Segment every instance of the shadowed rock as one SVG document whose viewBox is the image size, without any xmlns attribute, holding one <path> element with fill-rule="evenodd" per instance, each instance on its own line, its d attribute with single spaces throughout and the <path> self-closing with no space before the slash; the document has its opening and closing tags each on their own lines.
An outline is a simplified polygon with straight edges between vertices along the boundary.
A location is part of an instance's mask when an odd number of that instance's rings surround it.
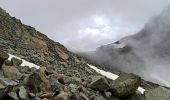
<svg viewBox="0 0 170 100">
<path fill-rule="evenodd" d="M 107 80 L 106 81 L 105 77 L 101 76 L 97 76 L 92 78 L 92 82 L 90 83 L 89 87 L 99 91 L 103 91 L 103 92 L 108 90 L 109 88 L 110 90 L 110 87 Z"/>
<path fill-rule="evenodd" d="M 5 60 L 9 58 L 9 55 L 3 51 L 1 49 L 0 51 L 0 68 L 2 66 Z"/>
<path fill-rule="evenodd" d="M 20 60 L 16 58 L 13 57 L 11 60 L 11 61 L 14 66 L 18 66 L 22 64 L 22 60 Z"/>
</svg>

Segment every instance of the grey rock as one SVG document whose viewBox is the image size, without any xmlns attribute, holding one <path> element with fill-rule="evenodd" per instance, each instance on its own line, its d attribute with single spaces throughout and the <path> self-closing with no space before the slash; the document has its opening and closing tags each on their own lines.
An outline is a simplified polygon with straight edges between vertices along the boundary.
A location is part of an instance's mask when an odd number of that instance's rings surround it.
<svg viewBox="0 0 170 100">
<path fill-rule="evenodd" d="M 13 57 L 11 60 L 11 61 L 13 65 L 14 66 L 18 66 L 22 64 L 22 60 L 18 59 Z"/>
<path fill-rule="evenodd" d="M 18 84 L 17 82 L 16 84 L 16 82 L 6 78 L 0 78 L 0 98 L 4 96 L 6 94 L 11 90 L 14 89 L 12 88 Z"/>
<path fill-rule="evenodd" d="M 21 77 L 22 75 L 16 67 L 12 66 L 3 65 L 2 67 L 2 71 L 3 71 L 5 77 L 9 78 L 13 78 L 16 79 Z"/>
<path fill-rule="evenodd" d="M 5 60 L 9 58 L 9 55 L 3 51 L 1 49 L 0 51 L 0 68 L 2 66 Z"/>
<path fill-rule="evenodd" d="M 25 86 L 21 86 L 19 90 L 19 97 L 24 100 L 28 99 L 27 98 L 27 92 L 25 88 L 23 87 Z"/>
<path fill-rule="evenodd" d="M 105 77 L 101 76 L 95 76 L 97 77 L 93 77 L 93 79 L 91 83 L 89 85 L 90 88 L 100 91 L 104 91 L 103 92 L 108 90 L 109 88 L 110 90 L 110 87 L 108 83 L 108 82 Z"/>
<path fill-rule="evenodd" d="M 136 76 L 132 74 L 123 74 L 118 77 L 120 78 L 118 78 L 111 83 L 111 87 L 112 93 L 113 94 L 118 97 L 125 97 L 136 92 L 137 89 L 140 85 L 140 81 L 141 81 L 140 77 Z"/>
<path fill-rule="evenodd" d="M 89 100 L 89 99 L 84 93 L 80 92 L 80 100 Z"/>
<path fill-rule="evenodd" d="M 76 89 L 77 87 L 77 85 L 73 84 L 69 84 L 69 87 L 72 89 Z"/>
<path fill-rule="evenodd" d="M 32 93 L 27 94 L 32 98 L 34 98 L 36 95 L 33 93 Z"/>
<path fill-rule="evenodd" d="M 51 88 L 50 82 L 46 79 L 45 74 L 39 70 L 39 71 L 33 73 L 27 77 L 26 77 L 24 81 L 26 82 L 23 82 L 27 85 L 29 89 L 32 93 L 36 93 L 42 91 L 45 93 L 46 93 L 50 92 Z"/>
<path fill-rule="evenodd" d="M 4 64 L 8 66 L 12 66 L 13 65 L 11 61 L 9 60 L 5 60 Z"/>
<path fill-rule="evenodd" d="M 0 78 L 0 83 L 4 85 L 5 86 L 14 86 L 18 85 L 18 83 L 8 78 Z"/>
<path fill-rule="evenodd" d="M 145 94 L 144 92 L 145 96 L 146 100 L 170 100 L 170 89 L 168 89 L 160 86 L 158 87 L 157 88 L 146 91 L 145 90 Z"/>
<path fill-rule="evenodd" d="M 12 100 L 18 100 L 18 98 L 17 93 L 13 92 L 9 92 L 8 95 L 8 96 L 12 98 Z"/>
</svg>

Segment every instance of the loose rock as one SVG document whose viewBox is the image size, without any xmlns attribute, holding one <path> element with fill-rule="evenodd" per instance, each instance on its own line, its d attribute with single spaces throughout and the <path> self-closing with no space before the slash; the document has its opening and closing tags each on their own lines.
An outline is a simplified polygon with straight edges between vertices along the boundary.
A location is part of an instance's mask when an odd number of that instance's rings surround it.
<svg viewBox="0 0 170 100">
<path fill-rule="evenodd" d="M 90 82 L 89 87 L 99 91 L 103 91 L 103 92 L 109 89 L 110 89 L 110 87 L 107 80 L 102 76 L 96 76 L 98 77 L 93 77 L 93 79 L 91 83 Z"/>
<path fill-rule="evenodd" d="M 19 96 L 21 99 L 26 100 L 27 98 L 27 92 L 25 88 L 23 87 L 25 86 L 21 86 L 19 92 Z"/>
<path fill-rule="evenodd" d="M 130 74 L 124 74 L 122 75 L 114 81 L 111 83 L 111 87 L 112 93 L 113 94 L 116 96 L 120 97 L 124 97 L 129 95 L 135 93 L 140 84 L 140 78 L 137 76 Z"/>
</svg>

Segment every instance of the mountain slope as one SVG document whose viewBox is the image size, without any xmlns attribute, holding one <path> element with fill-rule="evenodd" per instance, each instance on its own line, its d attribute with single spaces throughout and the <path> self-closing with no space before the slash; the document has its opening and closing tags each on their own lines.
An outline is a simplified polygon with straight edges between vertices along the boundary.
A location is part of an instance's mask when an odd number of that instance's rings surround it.
<svg viewBox="0 0 170 100">
<path fill-rule="evenodd" d="M 169 89 L 163 87 L 155 88 L 160 85 L 155 84 L 151 84 L 143 80 L 138 76 L 131 74 L 121 73 L 120 76 L 100 70 L 89 64 L 84 59 L 77 55 L 73 53 L 68 51 L 64 46 L 59 43 L 52 40 L 43 34 L 35 30 L 33 27 L 22 24 L 21 21 L 11 16 L 2 9 L 0 7 L 0 99 L 5 100 L 133 100 L 145 100 L 145 95 L 146 94 L 142 94 L 146 88 L 146 93 L 147 97 L 154 96 L 152 97 L 157 98 L 157 95 L 153 95 L 152 91 L 160 91 L 160 93 L 167 93 L 168 98 Z M 129 47 L 120 51 L 126 53 L 130 51 Z M 119 48 L 123 48 L 126 46 L 116 44 L 115 47 Z M 105 77 L 101 75 L 112 75 Z M 167 98 L 166 96 L 162 95 L 163 98 Z M 135 55 L 135 52 L 130 52 Z M 141 88 L 140 86 L 144 87 L 145 89 Z M 142 93 L 136 91 L 140 90 Z M 138 60 L 138 57 L 134 58 Z M 151 99 L 146 99 L 147 100 Z"/>
<path fill-rule="evenodd" d="M 19 20 L 14 17 L 12 17 L 2 9 L 0 9 L 0 49 L 12 54 L 16 55 L 26 60 L 41 66 L 56 66 L 57 68 L 56 72 L 63 74 L 63 73 L 73 76 L 71 75 L 75 75 L 78 77 L 83 77 L 91 75 L 97 75 L 94 70 L 89 69 L 88 71 L 84 69 L 88 69 L 88 66 L 86 65 L 84 60 L 76 55 L 68 51 L 64 46 L 59 43 L 52 40 L 43 34 L 35 30 L 33 27 L 22 24 L 20 20 Z M 69 70 L 71 66 L 72 70 Z"/>
</svg>

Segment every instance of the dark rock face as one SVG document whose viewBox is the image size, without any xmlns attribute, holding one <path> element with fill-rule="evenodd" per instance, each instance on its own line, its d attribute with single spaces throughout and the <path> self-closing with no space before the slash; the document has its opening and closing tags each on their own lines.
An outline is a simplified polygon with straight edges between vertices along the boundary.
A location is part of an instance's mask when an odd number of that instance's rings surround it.
<svg viewBox="0 0 170 100">
<path fill-rule="evenodd" d="M 131 74 L 127 74 L 125 75 L 126 74 L 122 75 L 117 79 L 111 83 L 111 85 L 112 93 L 116 96 L 121 97 L 125 97 L 131 94 L 134 94 L 139 86 L 140 86 L 141 80 L 140 82 L 140 78 Z"/>
<path fill-rule="evenodd" d="M 98 77 L 93 77 L 93 79 L 89 86 L 89 87 L 99 91 L 103 91 L 102 92 L 109 90 L 107 89 L 111 89 L 110 88 L 108 81 L 102 76 L 96 76 Z"/>
<path fill-rule="evenodd" d="M 145 95 L 143 95 L 140 93 L 136 93 L 131 95 L 130 95 L 125 98 L 124 100 L 146 100 L 144 96 Z"/>
<path fill-rule="evenodd" d="M 14 66 L 18 66 L 22 64 L 22 60 L 20 60 L 16 58 L 12 58 L 11 61 Z"/>
<path fill-rule="evenodd" d="M 9 55 L 3 51 L 1 49 L 0 51 L 0 67 L 1 67 L 5 60 L 8 59 Z"/>
</svg>

